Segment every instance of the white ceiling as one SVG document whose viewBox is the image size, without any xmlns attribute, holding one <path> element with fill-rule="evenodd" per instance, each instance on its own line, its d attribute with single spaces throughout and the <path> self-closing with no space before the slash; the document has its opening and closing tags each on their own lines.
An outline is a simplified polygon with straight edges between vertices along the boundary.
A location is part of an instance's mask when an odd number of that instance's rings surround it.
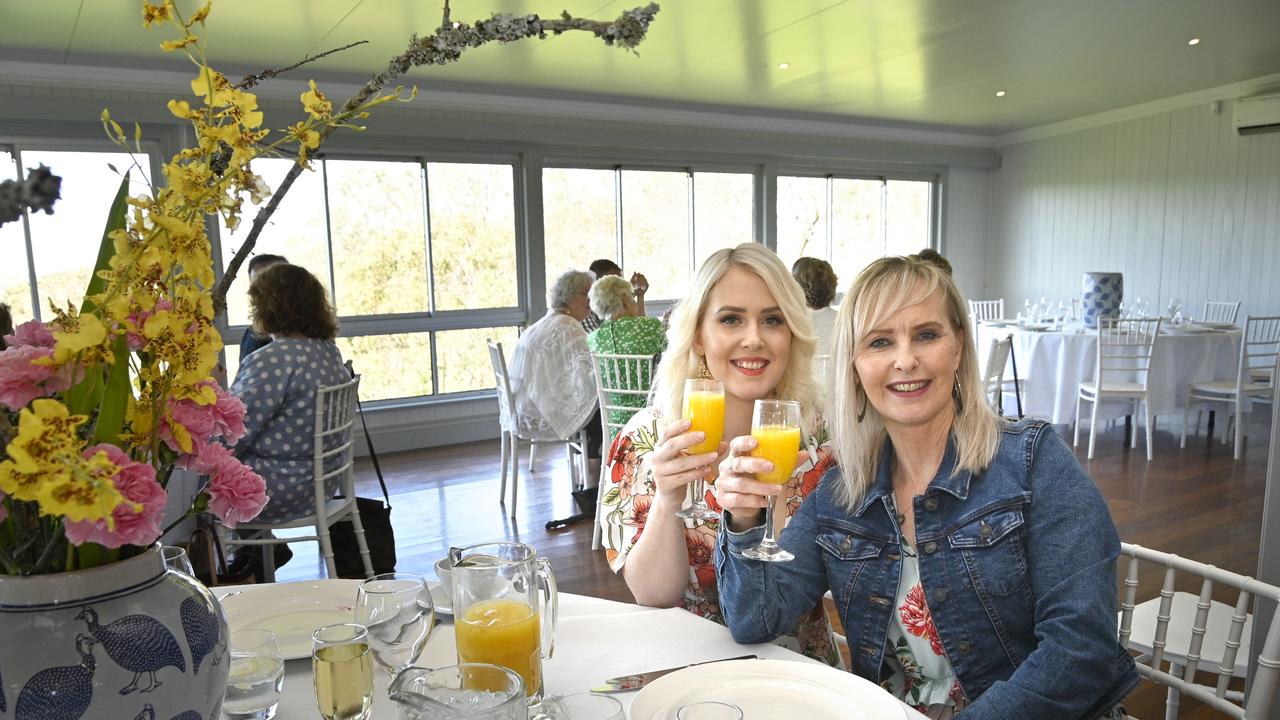
<svg viewBox="0 0 1280 720">
<path fill-rule="evenodd" d="M 452 66 L 415 69 L 409 79 L 426 89 L 583 100 L 615 100 L 673 109 L 745 109 L 764 114 L 1001 134 L 1280 72 L 1280 0 L 661 0 L 661 10 L 637 58 L 581 34 L 474 49 Z M 305 55 L 359 40 L 370 42 L 295 71 L 295 76 L 350 83 L 369 76 L 406 45 L 410 33 L 428 34 L 440 21 L 440 0 L 216 0 L 207 35 L 213 64 L 234 73 L 291 64 Z M 41 62 L 53 65 L 185 70 L 184 59 L 163 54 L 156 45 L 170 35 L 141 29 L 139 0 L 10 0 L 0 3 L 0 60 Z M 644 0 L 453 0 L 453 20 L 472 21 L 495 11 L 556 15 L 563 9 L 580 16 L 609 19 Z M 191 9 L 193 0 L 179 0 L 179 7 Z"/>
</svg>

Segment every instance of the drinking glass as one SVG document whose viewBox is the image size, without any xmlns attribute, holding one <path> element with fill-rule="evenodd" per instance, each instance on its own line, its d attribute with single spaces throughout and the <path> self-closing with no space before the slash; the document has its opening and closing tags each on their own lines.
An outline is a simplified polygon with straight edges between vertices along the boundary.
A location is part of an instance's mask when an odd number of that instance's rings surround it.
<svg viewBox="0 0 1280 720">
<path fill-rule="evenodd" d="M 1024 300 L 1024 316 L 1027 322 L 1035 322 L 1034 313 L 1034 303 L 1029 297 Z"/>
<path fill-rule="evenodd" d="M 1168 317 L 1172 320 L 1176 314 L 1180 312 L 1182 307 L 1182 303 L 1179 299 L 1171 298 L 1167 309 L 1168 311 Z"/>
<path fill-rule="evenodd" d="M 676 720 L 743 720 L 744 716 L 742 710 L 736 706 L 728 703 L 708 701 L 686 704 L 677 709 Z"/>
<path fill-rule="evenodd" d="M 313 679 L 318 708 L 323 720 L 367 720 L 372 707 L 373 689 L 373 662 L 366 627 L 353 623 L 323 626 L 313 633 Z"/>
<path fill-rule="evenodd" d="M 717 451 L 723 436 L 724 414 L 724 384 L 719 380 L 687 379 L 685 383 L 682 416 L 692 422 L 690 432 L 700 431 L 706 434 L 704 441 L 687 449 L 690 455 L 702 454 Z M 689 519 L 719 519 L 719 513 L 709 507 L 705 501 L 704 479 L 700 477 L 691 484 L 693 495 L 692 505 L 677 512 L 678 517 Z"/>
<path fill-rule="evenodd" d="M 751 431 L 758 444 L 751 456 L 767 459 L 774 464 L 770 472 L 755 474 L 758 481 L 782 485 L 786 483 L 797 464 L 801 439 L 800 422 L 800 404 L 794 401 L 761 399 L 755 401 Z M 768 562 L 783 562 L 793 560 L 794 556 L 776 544 L 773 518 L 774 504 L 772 500 L 766 505 L 765 536 L 760 543 L 742 551 L 745 557 Z"/>
<path fill-rule="evenodd" d="M 535 716 L 535 720 L 626 720 L 621 702 L 610 696 L 584 692 L 563 696 L 553 696 L 546 699 L 541 706 L 539 715 Z"/>
<path fill-rule="evenodd" d="M 373 576 L 361 583 L 358 589 L 354 614 L 356 622 L 366 627 L 368 634 L 368 642 L 376 662 L 393 676 L 401 670 L 414 664 L 424 647 L 434 624 L 434 606 L 425 578 L 418 574 L 393 572 Z"/>
<path fill-rule="evenodd" d="M 168 569 L 194 577 L 194 569 L 184 548 L 177 546 L 170 546 L 166 545 L 162 547 L 162 554 L 165 564 Z"/>
<path fill-rule="evenodd" d="M 410 667 L 396 675 L 389 689 L 389 698 L 400 706 L 400 720 L 528 720 L 525 688 L 521 676 L 508 668 L 490 664 L 465 663 L 436 669 Z"/>
<path fill-rule="evenodd" d="M 229 720 L 270 720 L 275 717 L 282 689 L 284 664 L 273 632 L 263 629 L 242 629 L 231 632 L 229 643 L 230 665 L 223 703 L 223 711 Z"/>
</svg>

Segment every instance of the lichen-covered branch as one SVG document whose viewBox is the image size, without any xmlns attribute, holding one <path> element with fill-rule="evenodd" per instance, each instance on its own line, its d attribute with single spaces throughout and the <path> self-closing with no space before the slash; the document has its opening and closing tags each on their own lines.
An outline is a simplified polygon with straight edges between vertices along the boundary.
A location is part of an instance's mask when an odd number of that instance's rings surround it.
<svg viewBox="0 0 1280 720">
<path fill-rule="evenodd" d="M 632 52 L 644 39 L 650 24 L 659 10 L 657 2 L 625 11 L 614 20 L 604 21 L 573 17 L 566 12 L 556 19 L 544 19 L 534 14 L 519 16 L 498 13 L 472 24 L 451 22 L 447 1 L 444 10 L 444 24 L 432 35 L 423 37 L 413 36 L 406 51 L 391 59 L 386 69 L 375 75 L 343 105 L 342 113 L 354 112 L 371 100 L 385 87 L 414 67 L 425 65 L 443 65 L 458 60 L 467 49 L 494 42 L 510 42 L 535 37 L 542 39 L 572 31 L 590 32 L 610 46 L 617 46 Z M 296 161 L 269 202 L 257 214 L 246 238 L 236 252 L 213 292 L 215 314 L 225 311 L 227 294 L 241 266 L 252 251 L 262 230 L 304 167 Z M 337 128 L 331 125 L 321 132 L 320 143 L 324 142 Z"/>
<path fill-rule="evenodd" d="M 241 90 L 252 88 L 264 80 L 270 79 L 306 64 L 354 47 L 369 43 L 365 40 L 361 40 L 314 55 L 308 55 L 302 60 L 282 68 L 270 68 L 247 76 L 235 86 Z"/>
</svg>

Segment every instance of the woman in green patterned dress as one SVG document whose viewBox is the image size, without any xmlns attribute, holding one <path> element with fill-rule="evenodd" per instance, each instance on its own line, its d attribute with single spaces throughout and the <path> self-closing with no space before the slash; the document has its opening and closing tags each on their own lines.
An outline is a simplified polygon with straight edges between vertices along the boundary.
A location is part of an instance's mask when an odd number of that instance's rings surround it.
<svg viewBox="0 0 1280 720">
<path fill-rule="evenodd" d="M 604 276 L 595 281 L 589 293 L 591 309 L 604 320 L 599 328 L 589 334 L 587 338 L 588 346 L 593 353 L 606 353 L 654 356 L 653 367 L 657 364 L 658 357 L 667 346 L 661 319 L 642 315 L 631 284 L 620 276 Z M 614 398 L 615 403 L 640 410 L 646 406 L 646 397 L 628 395 Z M 611 410 L 611 423 L 624 424 L 634 412 Z"/>
</svg>

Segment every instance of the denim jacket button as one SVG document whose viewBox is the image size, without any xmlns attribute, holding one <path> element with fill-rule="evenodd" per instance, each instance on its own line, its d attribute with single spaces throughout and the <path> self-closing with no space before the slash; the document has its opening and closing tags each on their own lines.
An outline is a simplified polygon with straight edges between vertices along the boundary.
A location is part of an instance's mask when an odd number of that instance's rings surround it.
<svg viewBox="0 0 1280 720">
<path fill-rule="evenodd" d="M 971 647 L 970 643 L 967 641 L 959 641 L 956 645 L 957 650 L 961 653 L 966 654 L 970 651 Z"/>
<path fill-rule="evenodd" d="M 840 547 L 842 551 L 847 552 L 851 549 L 852 541 L 850 537 L 846 536 L 841 543 Z"/>
<path fill-rule="evenodd" d="M 941 602 L 945 601 L 948 596 L 948 591 L 944 588 L 937 588 L 932 593 L 934 602 Z"/>
<path fill-rule="evenodd" d="M 992 526 L 984 520 L 981 524 L 979 530 L 979 535 L 983 538 L 987 538 L 991 536 L 993 531 Z"/>
<path fill-rule="evenodd" d="M 923 549 L 926 554 L 931 554 L 937 551 L 937 543 L 932 541 L 931 541 L 924 544 Z"/>
<path fill-rule="evenodd" d="M 881 596 L 871 596 L 870 601 L 878 605 L 884 606 L 888 606 L 892 604 L 893 600 L 889 598 Z"/>
<path fill-rule="evenodd" d="M 936 498 L 927 498 L 924 503 L 924 508 L 929 511 L 934 511 L 937 509 L 938 505 Z"/>
</svg>

